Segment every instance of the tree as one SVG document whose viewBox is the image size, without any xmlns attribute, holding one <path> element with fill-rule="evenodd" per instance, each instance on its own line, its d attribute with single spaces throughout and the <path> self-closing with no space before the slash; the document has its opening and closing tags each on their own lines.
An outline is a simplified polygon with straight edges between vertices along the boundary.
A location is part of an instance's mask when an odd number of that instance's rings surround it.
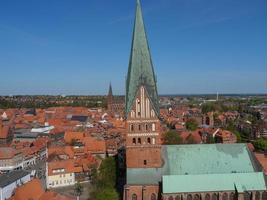
<svg viewBox="0 0 267 200">
<path fill-rule="evenodd" d="M 209 144 L 214 144 L 215 142 L 215 140 L 211 134 L 209 134 L 207 135 L 207 139 L 206 143 Z"/>
<path fill-rule="evenodd" d="M 186 129 L 190 131 L 194 131 L 198 128 L 198 124 L 196 120 L 191 118 L 192 119 L 187 120 L 186 124 L 184 125 L 186 125 Z"/>
<path fill-rule="evenodd" d="M 116 163 L 115 158 L 111 157 L 109 157 L 103 160 L 98 171 L 94 168 L 93 168 L 91 173 L 92 181 L 92 190 L 90 194 L 90 199 L 99 200 L 105 199 L 106 200 L 116 200 L 118 199 L 118 195 L 115 188 L 116 184 Z"/>
<path fill-rule="evenodd" d="M 102 199 L 109 200 L 118 200 L 119 198 L 118 194 L 114 188 L 105 188 L 100 191 L 95 191 L 92 193 L 91 194 L 91 199 L 98 200 L 104 200 Z"/>
<path fill-rule="evenodd" d="M 254 140 L 253 144 L 256 149 L 259 150 L 263 151 L 267 151 L 267 140 L 265 139 L 259 139 L 255 141 Z"/>
<path fill-rule="evenodd" d="M 173 130 L 171 130 L 169 131 L 164 134 L 164 142 L 165 144 L 170 145 L 180 144 L 182 143 L 182 139 L 179 134 L 175 131 Z"/>
<path fill-rule="evenodd" d="M 113 157 L 109 157 L 103 160 L 99 169 L 98 178 L 98 183 L 101 188 L 101 186 L 108 187 L 114 187 L 116 184 L 116 163 L 114 158 Z"/>
<path fill-rule="evenodd" d="M 74 192 L 76 197 L 77 195 L 77 200 L 79 200 L 79 198 L 81 195 L 83 191 L 83 187 L 78 181 L 74 186 Z"/>
<path fill-rule="evenodd" d="M 241 143 L 242 141 L 241 135 L 239 131 L 236 130 L 232 132 L 236 135 L 237 139 L 237 143 Z"/>
</svg>

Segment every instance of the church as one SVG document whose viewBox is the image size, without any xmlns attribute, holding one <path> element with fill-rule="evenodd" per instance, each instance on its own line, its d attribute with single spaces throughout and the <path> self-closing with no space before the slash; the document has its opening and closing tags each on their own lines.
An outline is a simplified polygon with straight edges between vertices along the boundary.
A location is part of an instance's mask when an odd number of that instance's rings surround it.
<svg viewBox="0 0 267 200">
<path fill-rule="evenodd" d="M 242 199 L 247 200 L 267 200 L 267 197 L 265 177 L 260 166 L 249 149 L 246 144 L 211 144 L 189 145 L 163 145 L 160 128 L 161 124 L 160 119 L 159 104 L 156 79 L 144 24 L 140 2 L 141 1 L 137 0 L 136 12 L 129 65 L 126 83 L 126 100 L 125 107 L 126 129 L 126 183 L 124 187 L 123 199 L 128 200 L 231 200 Z"/>
</svg>

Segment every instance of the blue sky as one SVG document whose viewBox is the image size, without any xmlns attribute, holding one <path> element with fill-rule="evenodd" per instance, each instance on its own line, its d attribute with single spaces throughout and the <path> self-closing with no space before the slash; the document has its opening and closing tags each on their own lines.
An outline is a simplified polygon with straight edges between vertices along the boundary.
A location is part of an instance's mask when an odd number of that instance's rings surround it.
<svg viewBox="0 0 267 200">
<path fill-rule="evenodd" d="M 106 94 L 109 82 L 112 82 L 114 94 L 124 94 L 125 82 L 129 58 L 135 8 L 135 0 L 11 0 L 0 2 L 0 95 L 19 94 L 81 94 L 85 95 Z M 141 0 L 152 57 L 157 77 L 159 94 L 165 94 L 217 93 L 267 93 L 267 0 Z"/>
</svg>

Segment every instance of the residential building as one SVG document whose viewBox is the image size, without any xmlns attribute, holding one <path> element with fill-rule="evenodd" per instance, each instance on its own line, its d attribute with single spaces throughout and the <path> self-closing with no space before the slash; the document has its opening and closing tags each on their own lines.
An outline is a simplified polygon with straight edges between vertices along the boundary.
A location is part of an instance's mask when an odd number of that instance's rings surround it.
<svg viewBox="0 0 267 200">
<path fill-rule="evenodd" d="M 1 175 L 0 178 L 0 200 L 5 200 L 11 197 L 15 189 L 23 184 L 28 182 L 29 180 L 30 182 L 30 173 L 25 171 L 14 171 L 6 174 Z"/>
<path fill-rule="evenodd" d="M 47 188 L 52 188 L 68 186 L 73 185 L 76 183 L 75 178 L 75 172 L 80 172 L 83 170 L 79 167 L 76 167 L 74 163 L 74 160 L 68 159 L 69 160 L 64 160 L 48 162 L 46 165 L 47 165 L 46 170 L 47 175 L 46 176 L 46 182 Z"/>
<path fill-rule="evenodd" d="M 34 179 L 20 186 L 14 191 L 14 195 L 9 199 L 12 200 L 55 200 L 74 200 L 74 199 L 55 192 L 49 191 L 45 191 L 43 187 L 42 186 L 41 181 L 38 179 Z"/>
<path fill-rule="evenodd" d="M 3 172 L 8 172 L 14 170 L 22 169 L 23 167 L 23 155 L 21 152 L 14 149 L 10 147 L 4 147 L 0 148 L 0 171 Z"/>
<path fill-rule="evenodd" d="M 5 125 L 2 123 L 2 119 L 0 119 L 0 146 L 6 146 L 12 142 L 13 136 L 12 130 L 9 124 Z"/>
</svg>

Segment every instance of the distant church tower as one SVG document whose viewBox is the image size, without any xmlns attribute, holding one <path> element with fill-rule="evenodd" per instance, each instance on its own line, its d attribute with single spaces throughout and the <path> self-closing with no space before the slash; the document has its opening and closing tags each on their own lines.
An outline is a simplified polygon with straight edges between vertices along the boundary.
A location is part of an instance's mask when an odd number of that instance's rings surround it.
<svg viewBox="0 0 267 200">
<path fill-rule="evenodd" d="M 146 34 L 142 14 L 140 2 L 141 1 L 137 0 L 137 4 L 134 28 L 132 42 L 131 52 L 126 83 L 126 104 L 125 108 L 126 126 L 126 168 L 157 168 L 162 166 L 161 151 L 161 143 L 159 114 L 158 95 L 155 76 L 151 57 Z"/>
<path fill-rule="evenodd" d="M 113 105 L 112 107 L 113 103 L 113 95 L 111 83 L 110 82 L 109 89 L 107 99 L 107 107 L 108 111 L 112 112 L 113 110 Z"/>
</svg>

